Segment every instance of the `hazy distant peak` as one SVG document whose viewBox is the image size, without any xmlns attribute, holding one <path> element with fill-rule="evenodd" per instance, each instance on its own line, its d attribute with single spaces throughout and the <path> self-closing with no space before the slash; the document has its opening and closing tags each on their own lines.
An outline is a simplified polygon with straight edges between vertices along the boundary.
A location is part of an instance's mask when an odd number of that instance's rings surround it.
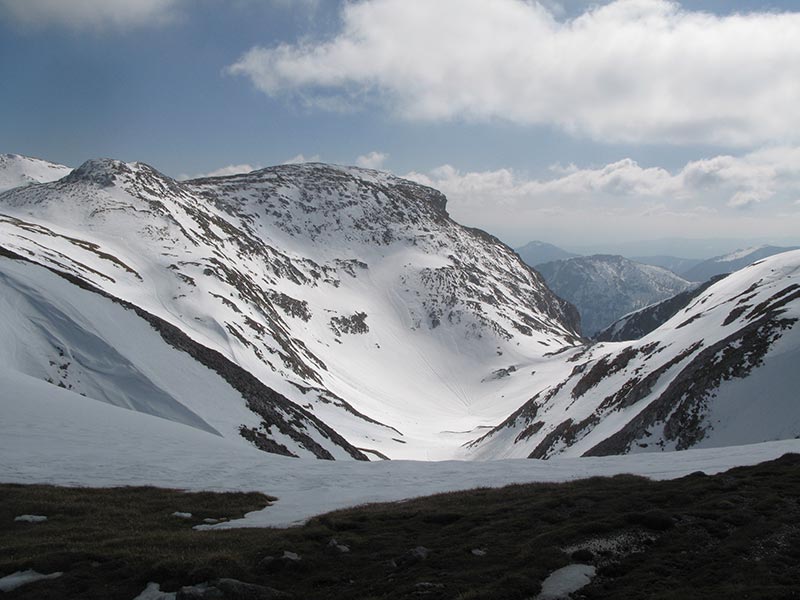
<svg viewBox="0 0 800 600">
<path fill-rule="evenodd" d="M 527 264 L 534 267 L 540 264 L 560 260 L 567 259 L 578 255 L 565 250 L 553 244 L 537 240 L 535 240 L 515 249 L 518 254 L 523 260 Z"/>
</svg>

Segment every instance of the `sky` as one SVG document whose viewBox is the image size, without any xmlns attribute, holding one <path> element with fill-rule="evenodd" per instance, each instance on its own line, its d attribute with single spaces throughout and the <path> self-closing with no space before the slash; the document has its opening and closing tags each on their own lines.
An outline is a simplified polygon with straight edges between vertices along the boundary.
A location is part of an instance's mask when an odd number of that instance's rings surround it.
<svg viewBox="0 0 800 600">
<path fill-rule="evenodd" d="M 0 152 L 19 153 L 73 166 L 95 156 L 143 161 L 176 178 L 233 173 L 289 162 L 319 161 L 383 169 L 437 188 L 448 194 L 450 215 L 463 224 L 487 229 L 514 247 L 536 238 L 571 248 L 658 238 L 728 238 L 800 244 L 800 7 L 796 1 L 712 0 L 560 0 L 0 0 Z"/>
</svg>

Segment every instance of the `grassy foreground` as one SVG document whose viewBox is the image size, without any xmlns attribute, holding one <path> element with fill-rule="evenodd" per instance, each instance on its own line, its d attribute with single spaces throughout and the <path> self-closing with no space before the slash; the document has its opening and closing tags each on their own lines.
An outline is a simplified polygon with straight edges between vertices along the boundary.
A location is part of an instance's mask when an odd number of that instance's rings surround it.
<svg viewBox="0 0 800 600">
<path fill-rule="evenodd" d="M 800 455 L 788 455 L 778 460 L 713 476 L 699 474 L 661 483 L 631 476 L 592 479 L 563 484 L 537 484 L 445 494 L 399 503 L 373 505 L 322 515 L 300 528 L 196 531 L 191 527 L 207 518 L 234 518 L 267 505 L 271 498 L 255 493 L 192 493 L 152 488 L 79 489 L 48 486 L 0 485 L 0 576 L 31 568 L 44 573 L 64 571 L 58 579 L 29 584 L 0 598 L 65 598 L 133 600 L 151 580 L 167 590 L 224 577 L 273 587 L 300 599 L 478 598 L 519 599 L 535 597 L 549 572 L 576 561 L 598 566 L 598 576 L 575 596 L 580 598 L 723 599 L 739 598 L 762 599 L 800 598 Z M 44 523 L 14 522 L 22 514 L 47 515 Z M 300 555 L 300 560 L 282 559 L 285 550 Z M 175 511 L 192 513 L 191 519 L 172 516 Z M 350 551 L 331 546 L 331 538 Z"/>
</svg>

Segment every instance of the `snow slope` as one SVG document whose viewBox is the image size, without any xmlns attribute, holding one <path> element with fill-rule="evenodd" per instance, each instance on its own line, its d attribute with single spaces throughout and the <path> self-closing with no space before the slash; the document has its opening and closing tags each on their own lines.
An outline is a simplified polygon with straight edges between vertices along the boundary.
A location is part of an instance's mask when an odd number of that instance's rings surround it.
<svg viewBox="0 0 800 600">
<path fill-rule="evenodd" d="M 294 459 L 263 453 L 234 439 L 221 437 L 192 427 L 86 398 L 0 365 L 0 388 L 8 392 L 0 396 L 0 482 L 98 486 L 148 485 L 195 490 L 234 490 L 261 491 L 279 498 L 274 505 L 247 515 L 240 520 L 208 527 L 285 526 L 299 523 L 322 512 L 370 502 L 393 501 L 437 492 L 538 481 L 564 481 L 591 476 L 633 473 L 660 479 L 676 478 L 698 470 L 711 474 L 739 465 L 748 465 L 776 458 L 787 452 L 800 452 L 799 439 L 718 450 L 690 450 L 684 452 L 584 459 L 514 460 L 483 462 L 452 461 L 438 462 L 401 461 L 361 462 Z"/>
<path fill-rule="evenodd" d="M 749 443 L 800 437 L 800 403 L 796 402 L 800 381 L 800 328 L 795 326 L 800 316 L 800 251 L 775 255 L 728 276 L 707 289 L 663 325 L 635 342 L 601 343 L 563 352 L 563 378 L 554 377 L 531 389 L 532 398 L 496 428 L 470 446 L 479 458 L 577 456 L 646 452 Z M 508 386 L 522 385 L 514 381 L 526 379 L 524 372 L 511 374 Z"/>
<path fill-rule="evenodd" d="M 482 427 L 492 427 L 523 399 L 496 399 L 501 385 L 492 373 L 579 342 L 575 310 L 552 294 L 537 274 L 525 266 L 512 250 L 487 234 L 459 226 L 447 216 L 444 197 L 434 190 L 376 171 L 315 164 L 281 166 L 236 176 L 176 182 L 144 164 L 105 159 L 89 161 L 58 182 L 19 188 L 0 194 L 0 246 L 63 273 L 136 306 L 178 328 L 194 341 L 220 354 L 331 427 L 372 458 L 447 458 L 462 454 L 460 446 Z M 278 439 L 273 431 L 259 438 L 265 448 Z"/>
<path fill-rule="evenodd" d="M 758 442 L 800 435 L 794 391 L 800 382 L 797 368 L 800 252 L 786 253 L 755 264 L 708 288 L 668 321 L 636 342 L 587 345 L 578 336 L 575 309 L 555 296 L 513 251 L 488 234 L 460 226 L 447 217 L 445 197 L 434 190 L 376 171 L 316 164 L 281 166 L 242 175 L 177 182 L 146 165 L 105 159 L 87 162 L 59 181 L 12 189 L 0 195 L 0 253 L 17 260 L 0 259 L 1 356 L 7 369 L 113 404 L 221 436 L 231 442 L 280 454 L 319 458 L 466 459 L 603 455 Z"/>
<path fill-rule="evenodd" d="M 574 304 L 580 312 L 583 332 L 588 338 L 626 314 L 690 289 L 694 285 L 669 271 L 655 266 L 638 263 L 621 256 L 609 255 L 594 255 L 586 257 L 578 257 L 537 265 L 537 269 L 544 277 L 548 285 L 555 293 Z"/>
<path fill-rule="evenodd" d="M 268 389 L 244 394 L 235 377 L 235 367 L 220 362 L 205 366 L 193 356 L 169 343 L 164 335 L 138 313 L 97 293 L 85 290 L 41 267 L 22 261 L 0 257 L 0 363 L 8 370 L 41 380 L 52 390 L 62 388 L 115 406 L 155 416 L 233 440 L 244 447 L 251 444 L 240 435 L 241 426 L 279 438 L 283 453 L 311 457 L 328 452 L 327 458 L 359 457 L 359 452 L 329 433 L 324 426 L 283 400 L 271 398 Z M 284 435 L 290 422 L 301 422 L 311 440 Z M 0 397 L 14 401 L 13 393 L 9 387 L 0 386 Z"/>
<path fill-rule="evenodd" d="M 639 339 L 662 325 L 681 310 L 686 308 L 694 299 L 704 293 L 708 288 L 727 275 L 719 275 L 693 289 L 687 290 L 669 298 L 627 314 L 593 336 L 594 340 L 602 342 L 635 340 Z"/>
<path fill-rule="evenodd" d="M 35 158 L 12 154 L 0 154 L 0 192 L 17 187 L 40 183 L 55 181 L 64 177 L 71 172 L 72 168 Z"/>
</svg>

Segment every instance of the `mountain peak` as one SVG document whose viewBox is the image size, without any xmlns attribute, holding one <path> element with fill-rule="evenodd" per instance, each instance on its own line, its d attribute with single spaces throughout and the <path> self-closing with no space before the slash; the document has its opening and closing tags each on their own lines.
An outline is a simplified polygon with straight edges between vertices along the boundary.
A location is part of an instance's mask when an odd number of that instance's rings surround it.
<svg viewBox="0 0 800 600">
<path fill-rule="evenodd" d="M 530 266 L 535 267 L 540 264 L 574 257 L 577 255 L 552 244 L 537 240 L 535 240 L 515 249 L 523 261 Z"/>
<path fill-rule="evenodd" d="M 275 199 L 280 198 L 279 205 L 273 205 L 273 210 L 285 212 L 291 205 L 300 211 L 294 217 L 316 213 L 327 215 L 323 222 L 314 222 L 312 227 L 329 227 L 337 215 L 346 220 L 356 218 L 363 227 L 372 228 L 394 221 L 410 221 L 416 216 L 438 220 L 448 218 L 446 196 L 437 190 L 381 171 L 322 163 L 303 163 L 273 166 L 251 172 L 220 177 L 202 178 L 181 182 L 186 186 L 199 191 L 208 197 L 213 197 L 225 203 L 224 198 L 240 198 L 236 208 L 241 209 L 250 204 L 272 205 Z"/>
<path fill-rule="evenodd" d="M 88 159 L 70 174 L 69 181 L 74 182 L 83 181 L 95 183 L 103 187 L 109 187 L 119 180 L 134 177 L 139 173 L 145 173 L 149 175 L 155 175 L 165 179 L 171 179 L 144 163 L 139 162 L 127 163 L 118 159 L 106 158 Z"/>
<path fill-rule="evenodd" d="M 71 171 L 70 167 L 53 163 L 40 159 L 17 154 L 0 154 L 0 192 L 17 187 L 53 181 L 64 177 Z"/>
</svg>

